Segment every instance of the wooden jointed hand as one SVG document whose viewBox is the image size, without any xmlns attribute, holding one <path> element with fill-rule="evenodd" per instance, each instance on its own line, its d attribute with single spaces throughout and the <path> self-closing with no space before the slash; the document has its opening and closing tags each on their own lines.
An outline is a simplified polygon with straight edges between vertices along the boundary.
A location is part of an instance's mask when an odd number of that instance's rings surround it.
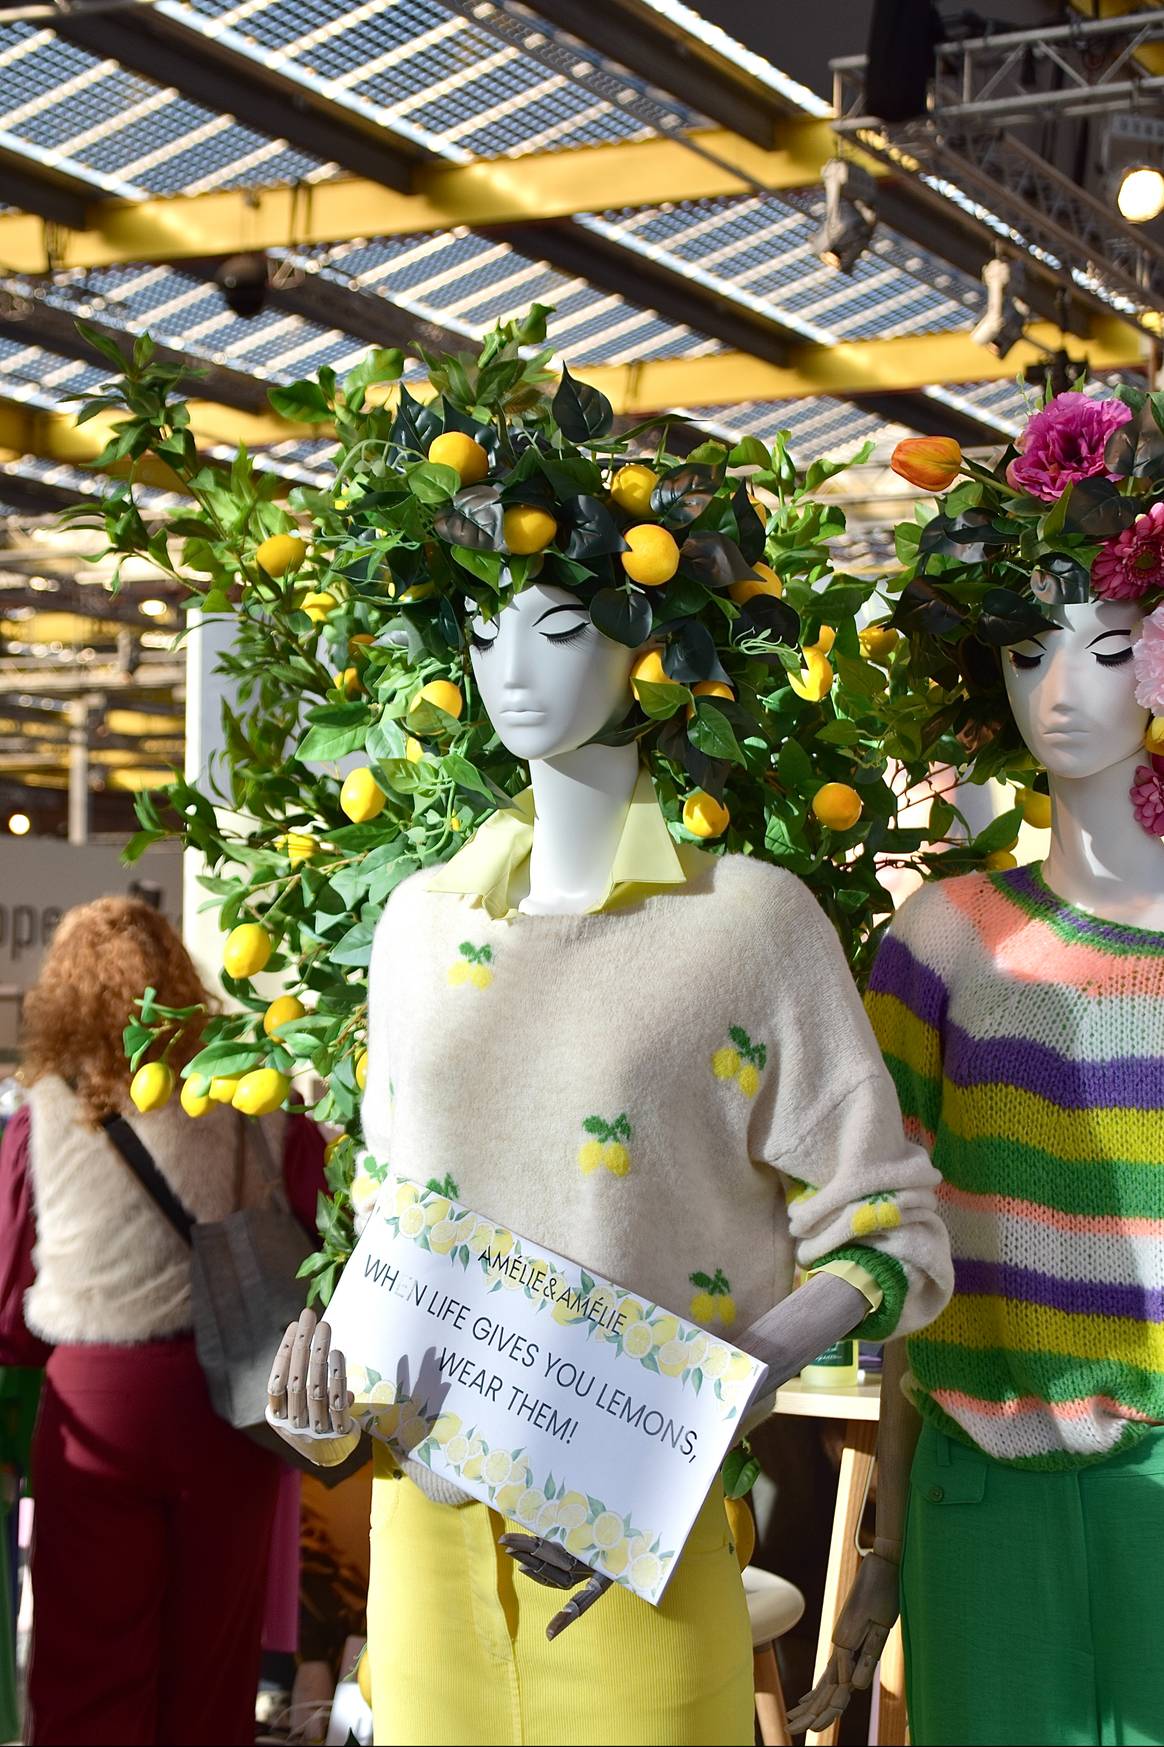
<svg viewBox="0 0 1164 1747">
<path fill-rule="evenodd" d="M 819 1681 L 788 1715 L 790 1733 L 821 1732 L 845 1711 L 853 1692 L 867 1690 L 899 1612 L 900 1571 L 897 1561 L 875 1552 L 866 1554 L 833 1632 L 833 1650 Z"/>
<path fill-rule="evenodd" d="M 584 1585 L 553 1617 L 546 1629 L 547 1638 L 552 1640 L 590 1608 L 611 1586 L 613 1580 L 607 1576 L 598 1574 L 559 1544 L 542 1538 L 523 1534 L 508 1534 L 501 1537 L 500 1544 L 518 1563 L 526 1575 L 547 1586 L 564 1590 Z"/>
<path fill-rule="evenodd" d="M 316 1465 L 332 1467 L 345 1460 L 358 1443 L 361 1434 L 351 1415 L 353 1397 L 348 1390 L 344 1354 L 331 1346 L 331 1332 L 326 1322 L 318 1322 L 314 1311 L 305 1308 L 297 1321 L 289 1324 L 275 1358 L 268 1384 L 267 1420 L 285 1441 L 308 1456 Z"/>
</svg>

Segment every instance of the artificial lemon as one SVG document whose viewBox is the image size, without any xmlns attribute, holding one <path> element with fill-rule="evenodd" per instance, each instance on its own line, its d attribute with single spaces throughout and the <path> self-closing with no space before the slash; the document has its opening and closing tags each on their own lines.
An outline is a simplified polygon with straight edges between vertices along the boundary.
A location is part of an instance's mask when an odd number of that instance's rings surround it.
<svg viewBox="0 0 1164 1747">
<path fill-rule="evenodd" d="M 1143 742 L 1144 749 L 1152 756 L 1164 756 L 1164 716 L 1156 716 L 1150 720 L 1144 735 Z"/>
<path fill-rule="evenodd" d="M 651 650 L 636 659 L 632 666 L 630 678 L 633 688 L 637 682 L 641 681 L 657 685 L 674 685 L 678 683 L 665 672 L 659 651 Z"/>
<path fill-rule="evenodd" d="M 366 1088 L 368 1065 L 368 1053 L 365 1049 L 358 1057 L 355 1068 L 355 1079 L 358 1087 L 361 1092 Z"/>
<path fill-rule="evenodd" d="M 192 1075 L 183 1082 L 180 1097 L 181 1107 L 190 1118 L 198 1118 L 204 1115 L 209 1109 L 212 1101 L 209 1095 L 209 1082 L 201 1076 Z"/>
<path fill-rule="evenodd" d="M 621 467 L 612 480 L 610 494 L 613 501 L 628 514 L 641 518 L 648 516 L 651 512 L 651 495 L 659 477 L 656 472 L 644 464 L 633 463 Z"/>
<path fill-rule="evenodd" d="M 827 657 L 819 649 L 812 647 L 804 651 L 806 664 L 802 674 L 790 673 L 786 675 L 789 686 L 806 701 L 819 702 L 830 692 L 834 676 L 832 667 Z"/>
<path fill-rule="evenodd" d="M 816 653 L 822 656 L 828 656 L 834 644 L 836 633 L 833 627 L 823 624 L 819 627 L 817 639 L 812 645 L 804 645 L 804 654 Z"/>
<path fill-rule="evenodd" d="M 356 696 L 362 689 L 361 678 L 355 666 L 349 666 L 341 672 L 334 675 L 334 681 L 337 689 L 341 691 L 349 698 Z"/>
<path fill-rule="evenodd" d="M 730 700 L 734 697 L 734 693 L 730 685 L 720 681 L 699 681 L 691 688 L 694 697 L 712 697 Z M 696 714 L 696 707 L 694 703 L 687 707 L 687 716 L 689 720 L 694 718 Z"/>
<path fill-rule="evenodd" d="M 324 1151 L 324 1161 L 325 1167 L 331 1164 L 347 1136 L 342 1135 L 336 1137 L 327 1144 Z M 350 1379 L 350 1368 L 349 1370 L 349 1381 Z"/>
<path fill-rule="evenodd" d="M 420 702 L 427 702 L 455 719 L 460 719 L 464 705 L 463 695 L 455 683 L 445 680 L 435 680 L 427 683 L 420 688 L 411 701 L 410 708 L 415 709 Z"/>
<path fill-rule="evenodd" d="M 751 1511 L 744 1498 L 725 1498 L 725 1510 L 739 1568 L 743 1570 L 751 1563 L 756 1543 L 756 1530 Z"/>
<path fill-rule="evenodd" d="M 357 1687 L 366 1706 L 371 1709 L 373 1701 L 372 1694 L 370 1658 L 366 1644 L 359 1657 L 355 1671 Z"/>
<path fill-rule="evenodd" d="M 756 562 L 751 566 L 756 576 L 732 584 L 728 591 L 729 597 L 738 604 L 743 604 L 757 595 L 766 595 L 777 599 L 783 595 L 783 583 L 771 567 L 762 562 Z"/>
<path fill-rule="evenodd" d="M 239 1083 L 239 1076 L 216 1076 L 211 1079 L 208 1091 L 209 1098 L 214 1102 L 224 1104 L 231 1104 Z"/>
<path fill-rule="evenodd" d="M 730 812 L 726 806 L 702 790 L 695 790 L 685 800 L 682 812 L 682 823 L 691 834 L 700 838 L 709 839 L 721 835 L 730 822 Z"/>
<path fill-rule="evenodd" d="M 451 467 L 458 473 L 463 487 L 478 483 L 485 478 L 489 467 L 488 455 L 483 446 L 467 433 L 451 431 L 437 436 L 429 446 L 427 459 L 434 463 Z"/>
<path fill-rule="evenodd" d="M 305 861 L 310 860 L 316 852 L 317 846 L 314 836 L 308 832 L 291 831 L 276 841 L 276 847 L 285 850 L 292 870 Z"/>
<path fill-rule="evenodd" d="M 265 928 L 255 922 L 237 925 L 228 936 L 223 953 L 223 967 L 227 974 L 238 981 L 248 979 L 262 972 L 272 956 L 273 943 Z"/>
<path fill-rule="evenodd" d="M 405 743 L 405 756 L 408 762 L 417 763 L 423 761 L 425 755 L 423 746 L 419 740 L 412 736 L 407 736 Z"/>
<path fill-rule="evenodd" d="M 130 1087 L 130 1098 L 139 1112 L 148 1113 L 162 1108 L 172 1095 L 175 1083 L 174 1070 L 165 1062 L 155 1062 L 142 1065 L 134 1075 Z"/>
<path fill-rule="evenodd" d="M 1050 796 L 1030 788 L 1023 788 L 1019 793 L 1018 802 L 1024 821 L 1035 829 L 1049 829 L 1052 822 L 1052 806 Z"/>
<path fill-rule="evenodd" d="M 282 532 L 269 537 L 258 546 L 255 553 L 256 562 L 271 578 L 280 578 L 289 571 L 293 571 L 301 565 L 307 554 L 307 545 L 300 537 Z"/>
<path fill-rule="evenodd" d="M 885 664 L 890 657 L 894 648 L 899 640 L 899 634 L 893 627 L 886 625 L 869 626 L 859 632 L 859 646 L 866 659 L 879 664 Z"/>
<path fill-rule="evenodd" d="M 295 996 L 285 995 L 277 998 L 269 1004 L 263 1018 L 263 1028 L 266 1035 L 270 1037 L 281 1027 L 304 1016 L 307 1010 Z"/>
<path fill-rule="evenodd" d="M 259 1068 L 244 1075 L 239 1079 L 232 1101 L 233 1107 L 244 1114 L 252 1116 L 261 1116 L 274 1113 L 284 1104 L 290 1090 L 290 1079 L 272 1068 Z"/>
<path fill-rule="evenodd" d="M 517 555 L 530 555 L 541 551 L 553 540 L 557 531 L 557 523 L 553 516 L 541 508 L 525 505 L 517 505 L 505 511 L 503 519 L 503 539 L 508 552 Z"/>
<path fill-rule="evenodd" d="M 855 790 L 847 784 L 831 782 L 823 785 L 815 794 L 812 801 L 812 811 L 821 824 L 832 830 L 843 831 L 851 829 L 859 820 L 863 811 L 863 802 Z"/>
<path fill-rule="evenodd" d="M 985 856 L 983 865 L 987 869 L 993 871 L 999 871 L 1012 868 L 1017 865 L 1016 857 L 1008 850 L 998 850 L 989 853 Z"/>
<path fill-rule="evenodd" d="M 348 641 L 351 646 L 361 646 L 365 647 L 373 645 L 375 641 L 374 635 L 370 633 L 355 633 L 350 636 Z"/>
<path fill-rule="evenodd" d="M 301 608 L 315 624 L 323 623 L 338 604 L 334 596 L 327 592 L 310 591 L 301 602 Z"/>
<path fill-rule="evenodd" d="M 677 571 L 680 557 L 679 548 L 672 535 L 664 528 L 654 524 L 645 523 L 631 527 L 624 535 L 628 549 L 620 554 L 624 571 L 635 582 L 645 587 L 661 586 L 669 581 Z"/>
<path fill-rule="evenodd" d="M 381 813 L 386 804 L 387 798 L 368 766 L 360 766 L 348 774 L 342 785 L 339 800 L 341 809 L 352 822 L 357 824 L 371 821 Z"/>
</svg>

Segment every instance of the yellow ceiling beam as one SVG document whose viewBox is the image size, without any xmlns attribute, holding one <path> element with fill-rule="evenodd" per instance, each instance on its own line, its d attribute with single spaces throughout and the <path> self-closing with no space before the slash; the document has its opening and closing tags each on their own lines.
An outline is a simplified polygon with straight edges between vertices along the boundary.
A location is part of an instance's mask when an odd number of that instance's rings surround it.
<svg viewBox="0 0 1164 1747">
<path fill-rule="evenodd" d="M 564 217 L 608 207 L 640 207 L 753 192 L 754 184 L 775 190 L 812 184 L 837 146 L 828 121 L 791 117 L 781 121 L 776 143 L 766 150 L 723 128 L 691 135 L 695 150 L 671 136 L 474 161 L 462 166 L 436 165 L 417 170 L 413 192 L 401 194 L 364 178 L 344 177 L 308 186 L 244 189 L 133 202 L 101 201 L 88 208 L 86 228 L 74 232 L 53 227 L 53 264 L 59 268 L 100 267 L 122 262 L 175 260 L 297 244 L 301 245 L 444 230 L 460 225 L 476 228 Z M 29 214 L 0 214 L 0 260 L 8 270 L 40 274 L 48 267 L 45 224 Z M 872 158 L 866 165 L 876 175 L 884 169 Z"/>
<path fill-rule="evenodd" d="M 0 396 L 0 468 L 6 457 L 32 456 L 80 468 L 91 466 L 105 447 L 119 419 L 105 413 L 80 426 L 71 412 L 48 411 Z M 220 445 L 260 450 L 277 442 L 319 438 L 319 427 L 289 423 L 272 411 L 258 414 L 228 408 L 213 402 L 190 401 L 191 429 L 201 450 Z M 151 458 L 136 461 L 134 477 L 142 483 L 180 492 L 182 484 L 170 470 Z M 118 463 L 108 470 L 114 473 L 126 473 L 127 463 Z"/>
<path fill-rule="evenodd" d="M 971 341 L 968 333 L 942 333 L 823 346 L 808 342 L 793 346 L 786 366 L 777 366 L 746 353 L 729 352 L 691 359 L 649 361 L 630 365 L 578 367 L 578 374 L 609 397 L 617 413 L 640 415 L 672 408 L 691 408 L 824 395 L 842 397 L 865 393 L 891 393 L 933 386 L 1010 379 L 1063 343 L 1057 326 L 1037 322 L 1028 329 L 1029 339 L 1019 343 L 1002 359 Z M 1115 318 L 1096 319 L 1085 351 L 1095 371 L 1135 368 L 1142 360 L 1143 338 L 1132 328 Z"/>
<path fill-rule="evenodd" d="M 1099 0 L 1098 16 L 1102 18 L 1120 17 L 1132 12 L 1143 12 L 1146 6 L 1158 8 L 1159 0 Z M 1164 72 L 1164 43 L 1156 41 L 1144 44 L 1136 53 L 1134 57 L 1150 75 L 1158 76 Z M 1096 17 L 1095 0 L 1069 0 L 1072 10 L 1089 18 Z"/>
</svg>

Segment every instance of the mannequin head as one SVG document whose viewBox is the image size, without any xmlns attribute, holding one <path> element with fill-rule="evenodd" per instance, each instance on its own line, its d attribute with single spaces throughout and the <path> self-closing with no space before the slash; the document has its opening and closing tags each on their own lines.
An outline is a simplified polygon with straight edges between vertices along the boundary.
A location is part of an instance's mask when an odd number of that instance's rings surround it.
<svg viewBox="0 0 1164 1747">
<path fill-rule="evenodd" d="M 1003 664 L 1005 684 L 1017 728 L 1025 744 L 1053 778 L 1084 778 L 1094 776 L 1139 753 L 1149 713 L 1136 702 L 1132 649 L 1145 613 L 1138 601 L 1094 600 L 1048 609 L 1058 625 L 1004 651 Z"/>
<path fill-rule="evenodd" d="M 636 652 L 599 633 L 579 597 L 557 586 L 534 583 L 518 592 L 492 621 L 475 615 L 469 625 L 472 667 L 483 705 L 505 748 L 523 760 L 546 760 L 578 749 L 599 733 L 630 703 L 629 678 Z"/>
</svg>

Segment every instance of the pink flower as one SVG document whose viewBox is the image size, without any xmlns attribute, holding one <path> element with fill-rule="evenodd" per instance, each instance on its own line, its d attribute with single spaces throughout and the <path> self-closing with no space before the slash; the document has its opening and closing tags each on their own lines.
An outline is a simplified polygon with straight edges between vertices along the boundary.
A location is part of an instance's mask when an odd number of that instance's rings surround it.
<svg viewBox="0 0 1164 1747">
<path fill-rule="evenodd" d="M 1131 409 L 1118 399 L 1098 400 L 1074 390 L 1058 395 L 1030 419 L 1018 441 L 1019 454 L 1009 465 L 1006 476 L 1011 485 L 1046 502 L 1055 502 L 1069 483 L 1101 474 L 1114 479 L 1105 464 L 1105 446 L 1111 434 L 1131 418 Z"/>
<path fill-rule="evenodd" d="M 1115 539 L 1102 546 L 1092 563 L 1091 582 L 1093 593 L 1105 599 L 1138 599 L 1150 590 L 1164 586 L 1164 503 L 1156 503 Z"/>
<path fill-rule="evenodd" d="M 1130 795 L 1136 820 L 1148 834 L 1164 837 L 1164 778 L 1149 765 L 1140 765 L 1136 769 Z"/>
<path fill-rule="evenodd" d="M 1139 638 L 1133 648 L 1133 669 L 1136 681 L 1135 701 L 1156 716 L 1164 716 L 1164 605 L 1157 608 L 1143 623 Z"/>
</svg>

